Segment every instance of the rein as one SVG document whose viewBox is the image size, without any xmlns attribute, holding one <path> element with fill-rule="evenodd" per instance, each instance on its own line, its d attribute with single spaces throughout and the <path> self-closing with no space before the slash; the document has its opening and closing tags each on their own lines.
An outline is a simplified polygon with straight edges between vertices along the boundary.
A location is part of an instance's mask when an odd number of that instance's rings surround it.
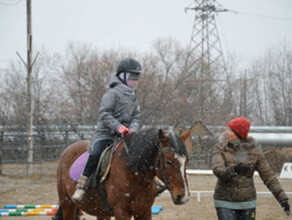
<svg viewBox="0 0 292 220">
<path fill-rule="evenodd" d="M 167 189 L 170 189 L 170 186 L 166 177 L 166 174 L 165 169 L 163 165 L 163 157 L 162 152 L 174 152 L 176 151 L 172 148 L 168 148 L 170 147 L 163 148 L 160 146 L 158 153 L 158 160 L 156 161 L 155 170 L 158 171 L 159 167 L 159 163 L 161 168 L 163 177 L 163 181 L 165 185 L 163 185 L 158 182 L 154 180 L 151 181 L 161 188 L 159 190 L 157 194 L 158 195 L 159 195 Z"/>
</svg>

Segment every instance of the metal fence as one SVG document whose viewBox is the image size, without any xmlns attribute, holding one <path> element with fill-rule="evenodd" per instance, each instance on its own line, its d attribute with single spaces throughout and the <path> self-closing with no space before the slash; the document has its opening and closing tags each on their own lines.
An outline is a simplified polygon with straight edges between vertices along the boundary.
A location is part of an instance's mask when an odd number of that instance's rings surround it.
<svg viewBox="0 0 292 220">
<path fill-rule="evenodd" d="M 51 161 L 58 160 L 60 156 L 64 149 L 72 143 L 79 140 L 90 140 L 94 132 L 94 128 L 87 128 L 85 129 L 67 130 L 65 129 L 61 131 L 54 131 L 38 134 L 33 135 L 34 142 L 33 155 L 33 159 L 34 163 L 42 161 Z M 28 146 L 27 142 L 28 137 L 25 132 L 6 132 L 0 131 L 0 164 L 11 163 L 26 163 L 27 161 Z M 202 139 L 201 142 L 202 148 L 200 152 L 194 152 L 190 153 L 190 161 L 187 168 L 194 169 L 209 169 L 211 165 L 211 160 L 212 150 L 218 138 L 215 137 Z M 262 149 L 273 146 L 274 147 L 274 142 L 270 142 L 269 144 L 263 144 Z M 196 145 L 196 142 L 192 143 Z"/>
<path fill-rule="evenodd" d="M 78 134 L 73 132 L 54 132 L 50 133 L 45 133 L 38 135 L 33 135 L 33 162 L 58 160 L 63 150 L 72 143 L 79 140 L 90 139 L 90 134 L 86 135 L 83 133 Z M 28 136 L 24 134 L 4 134 L 2 133 L 0 137 L 0 163 L 26 163 L 27 159 L 28 149 Z"/>
<path fill-rule="evenodd" d="M 60 156 L 64 149 L 72 143 L 79 140 L 90 140 L 93 133 L 87 132 L 79 133 L 73 132 L 50 132 L 37 135 L 33 135 L 33 140 L 34 145 L 33 150 L 33 163 L 38 163 L 42 161 L 51 161 L 58 160 Z M 13 134 L 3 134 L 3 132 L 0 136 L 0 164 L 19 163 L 27 163 L 28 146 L 27 141 L 28 136 L 24 134 L 17 133 Z M 190 161 L 187 168 L 207 169 L 209 168 L 210 160 L 210 155 L 205 152 L 198 153 L 190 153 Z"/>
</svg>

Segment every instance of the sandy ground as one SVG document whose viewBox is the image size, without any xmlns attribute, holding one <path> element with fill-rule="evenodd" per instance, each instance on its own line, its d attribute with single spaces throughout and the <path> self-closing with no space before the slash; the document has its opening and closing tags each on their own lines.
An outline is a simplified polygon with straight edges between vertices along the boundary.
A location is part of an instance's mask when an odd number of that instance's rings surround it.
<svg viewBox="0 0 292 220">
<path fill-rule="evenodd" d="M 34 165 L 34 174 L 30 177 L 26 177 L 26 165 L 3 165 L 3 174 L 0 178 L 0 207 L 9 204 L 30 204 L 34 205 L 43 204 L 58 204 L 58 199 L 56 187 L 56 174 L 57 162 L 46 162 L 46 163 Z M 199 202 L 196 195 L 192 196 L 189 202 L 184 205 L 174 205 L 169 195 L 166 194 L 156 198 L 154 205 L 157 206 L 163 206 L 163 210 L 157 215 L 153 215 L 153 220 L 172 220 L 176 219 L 191 220 L 212 220 L 217 218 L 213 203 L 212 195 L 206 196 L 201 196 Z M 281 207 L 273 197 L 264 197 L 260 196 L 257 200 L 257 219 L 266 220 L 288 219 L 292 219 L 292 216 L 287 217 Z M 188 177 L 190 190 L 195 191 L 201 190 L 204 191 L 213 191 L 216 183 L 216 177 L 212 175 L 193 175 Z M 36 216 L 34 217 L 0 217 L 2 219 L 13 220 L 26 219 L 39 220 L 52 219 L 48 216 L 44 217 Z M 278 179 L 286 192 L 292 192 L 292 179 Z M 258 191 L 263 191 L 267 192 L 268 190 L 264 185 L 259 177 L 254 178 L 257 190 Z M 84 215 L 81 219 L 91 220 L 96 219 L 94 216 Z M 290 206 L 292 206 L 291 197 L 290 199 Z"/>
</svg>

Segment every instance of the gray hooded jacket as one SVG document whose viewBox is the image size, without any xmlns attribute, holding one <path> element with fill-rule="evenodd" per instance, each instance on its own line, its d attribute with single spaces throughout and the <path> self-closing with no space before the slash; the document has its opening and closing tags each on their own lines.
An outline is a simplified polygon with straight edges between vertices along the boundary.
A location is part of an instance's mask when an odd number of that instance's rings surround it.
<svg viewBox="0 0 292 220">
<path fill-rule="evenodd" d="M 99 115 L 99 119 L 97 124 L 97 128 L 93 137 L 92 142 L 102 139 L 112 139 L 116 137 L 118 133 L 118 129 L 123 125 L 130 129 L 130 130 L 137 131 L 139 128 L 140 114 L 138 102 L 135 90 L 125 85 L 114 75 L 110 79 L 109 85 L 110 89 L 104 94 L 102 100 L 100 104 Z"/>
</svg>

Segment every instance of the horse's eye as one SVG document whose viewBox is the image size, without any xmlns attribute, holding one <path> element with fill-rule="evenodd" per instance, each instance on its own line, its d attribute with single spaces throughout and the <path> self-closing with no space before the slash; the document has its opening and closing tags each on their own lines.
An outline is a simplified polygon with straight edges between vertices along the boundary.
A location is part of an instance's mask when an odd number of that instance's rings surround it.
<svg viewBox="0 0 292 220">
<path fill-rule="evenodd" d="M 166 161 L 167 165 L 170 165 L 171 167 L 172 163 L 171 161 L 167 161 L 167 163 Z"/>
</svg>

